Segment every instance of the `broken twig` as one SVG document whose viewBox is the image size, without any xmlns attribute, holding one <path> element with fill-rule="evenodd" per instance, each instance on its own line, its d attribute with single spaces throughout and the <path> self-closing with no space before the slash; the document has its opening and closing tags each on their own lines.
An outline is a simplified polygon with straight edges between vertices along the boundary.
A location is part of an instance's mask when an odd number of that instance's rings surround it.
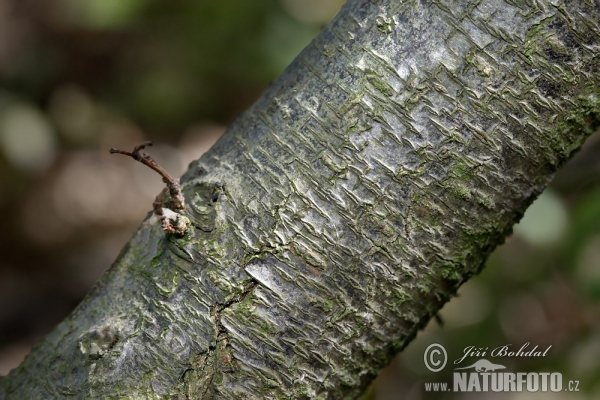
<svg viewBox="0 0 600 400">
<path fill-rule="evenodd" d="M 172 209 L 181 210 L 185 209 L 185 200 L 181 192 L 179 180 L 173 178 L 149 155 L 140 151 L 147 146 L 151 146 L 152 142 L 148 141 L 135 146 L 133 152 L 129 152 L 113 148 L 109 149 L 111 154 L 120 154 L 129 156 L 154 170 L 160 174 L 167 186 L 157 195 L 153 203 L 154 214 L 160 217 L 163 231 L 171 233 L 180 236 L 184 235 L 190 223 L 188 218 L 167 208 L 163 208 L 163 200 L 165 195 L 169 190 L 170 196 L 169 202 Z"/>
<path fill-rule="evenodd" d="M 173 209 L 181 210 L 185 209 L 184 198 L 181 192 L 179 180 L 173 178 L 150 156 L 141 150 L 148 146 L 152 146 L 152 141 L 146 141 L 134 147 L 133 153 L 113 148 L 109 149 L 111 154 L 120 154 L 132 157 L 134 159 L 149 167 L 161 175 L 170 193 L 170 204 Z M 164 191 L 159 195 L 159 196 L 164 195 Z"/>
</svg>

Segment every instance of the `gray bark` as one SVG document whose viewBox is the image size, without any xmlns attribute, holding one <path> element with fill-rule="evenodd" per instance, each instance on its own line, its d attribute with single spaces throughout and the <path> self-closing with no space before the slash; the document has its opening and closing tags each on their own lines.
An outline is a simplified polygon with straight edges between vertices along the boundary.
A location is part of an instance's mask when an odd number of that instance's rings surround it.
<svg viewBox="0 0 600 400">
<path fill-rule="evenodd" d="M 355 398 L 472 274 L 479 272 L 488 254 L 510 233 L 512 225 L 592 130 L 599 116 L 600 9 L 594 1 L 528 0 L 436 1 L 352 0 L 206 155 L 192 164 L 182 179 L 187 208 L 183 212 L 194 224 L 183 239 L 163 233 L 158 223 L 146 220 L 102 279 L 76 310 L 36 347 L 19 368 L 0 381 L 0 397 L 13 399 L 40 398 L 221 398 L 260 399 Z"/>
</svg>

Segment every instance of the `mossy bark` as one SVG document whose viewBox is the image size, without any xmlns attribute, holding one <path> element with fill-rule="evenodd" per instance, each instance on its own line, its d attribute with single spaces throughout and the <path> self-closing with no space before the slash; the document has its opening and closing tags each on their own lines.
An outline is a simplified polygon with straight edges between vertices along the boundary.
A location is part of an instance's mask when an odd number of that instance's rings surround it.
<svg viewBox="0 0 600 400">
<path fill-rule="evenodd" d="M 19 368 L 0 380 L 0 398 L 156 398 L 252 399 L 355 398 L 472 274 L 478 273 L 491 250 L 504 240 L 527 206 L 593 130 L 600 112 L 600 11 L 595 1 L 440 0 L 436 1 L 350 0 L 338 15 L 205 156 L 192 164 L 182 180 L 187 216 L 194 225 L 182 239 L 166 234 L 148 218 L 104 277 L 75 311 L 36 347 Z"/>
</svg>

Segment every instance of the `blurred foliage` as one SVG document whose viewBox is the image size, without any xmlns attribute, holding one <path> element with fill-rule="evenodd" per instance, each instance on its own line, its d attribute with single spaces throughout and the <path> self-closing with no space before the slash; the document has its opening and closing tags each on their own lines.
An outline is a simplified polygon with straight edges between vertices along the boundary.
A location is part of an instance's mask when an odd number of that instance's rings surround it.
<svg viewBox="0 0 600 400">
<path fill-rule="evenodd" d="M 5 36 L 16 36 L 18 43 L 11 44 L 10 57 L 0 71 L 3 88 L 45 107 L 55 90 L 65 84 L 80 86 L 97 101 L 110 106 L 112 111 L 132 118 L 148 132 L 157 135 L 162 131 L 177 132 L 182 130 L 190 120 L 200 117 L 225 123 L 243 109 L 260 90 L 281 71 L 318 31 L 320 23 L 304 24 L 284 10 L 280 3 L 272 0 L 180 1 L 100 0 L 53 0 L 49 1 L 4 1 L 6 19 L 17 17 L 17 33 L 5 32 Z M 324 1 L 339 6 L 339 1 Z"/>
<path fill-rule="evenodd" d="M 183 173 L 188 162 L 199 157 L 222 134 L 224 127 L 245 109 L 338 10 L 342 0 L 196 0 L 0 0 L 0 215 L 0 375 L 18 363 L 34 341 L 45 334 L 75 306 L 113 259 L 151 207 L 152 200 L 162 186 L 159 178 L 130 160 L 108 156 L 109 147 L 129 148 L 147 138 L 157 143 L 150 151 L 174 176 Z M 450 382 L 451 367 L 438 374 L 428 373 L 423 364 L 423 351 L 431 342 L 443 343 L 451 357 L 458 358 L 466 346 L 493 348 L 507 343 L 553 346 L 548 359 L 506 360 L 511 371 L 560 371 L 569 379 L 579 379 L 584 390 L 577 398 L 600 398 L 600 157 L 600 134 L 587 142 L 583 151 L 558 174 L 551 187 L 530 209 L 507 243 L 494 253 L 483 272 L 463 286 L 456 297 L 441 310 L 442 327 L 433 320 L 417 339 L 385 370 L 367 395 L 371 399 L 426 399 L 470 397 L 465 394 L 424 394 L 424 382 Z"/>
</svg>

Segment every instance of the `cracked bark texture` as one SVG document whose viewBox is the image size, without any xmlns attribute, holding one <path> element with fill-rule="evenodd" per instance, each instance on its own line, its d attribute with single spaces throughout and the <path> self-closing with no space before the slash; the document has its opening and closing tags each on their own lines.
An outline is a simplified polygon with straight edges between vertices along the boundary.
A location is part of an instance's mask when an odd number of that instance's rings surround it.
<svg viewBox="0 0 600 400">
<path fill-rule="evenodd" d="M 595 126 L 599 116 L 600 10 L 597 1 L 527 0 L 436 1 L 350 0 L 336 17 L 206 155 L 192 164 L 182 179 L 187 215 L 194 225 L 183 239 L 163 234 L 159 224 L 146 219 L 111 268 L 77 309 L 35 348 L 19 368 L 0 380 L 0 398 L 73 398 L 334 399 L 355 397 L 456 291 L 459 285 L 481 269 L 487 255 L 510 233 L 513 224 Z"/>
</svg>

